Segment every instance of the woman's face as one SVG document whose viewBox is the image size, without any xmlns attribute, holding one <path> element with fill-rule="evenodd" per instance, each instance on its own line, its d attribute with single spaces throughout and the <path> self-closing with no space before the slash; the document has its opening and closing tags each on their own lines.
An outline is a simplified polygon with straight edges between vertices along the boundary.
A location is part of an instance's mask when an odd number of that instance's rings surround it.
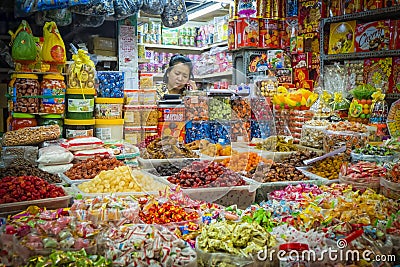
<svg viewBox="0 0 400 267">
<path fill-rule="evenodd" d="M 182 63 L 178 63 L 178 64 L 173 66 L 171 70 L 167 75 L 168 79 L 168 88 L 171 89 L 181 89 L 188 83 L 190 76 L 190 67 Z"/>
</svg>

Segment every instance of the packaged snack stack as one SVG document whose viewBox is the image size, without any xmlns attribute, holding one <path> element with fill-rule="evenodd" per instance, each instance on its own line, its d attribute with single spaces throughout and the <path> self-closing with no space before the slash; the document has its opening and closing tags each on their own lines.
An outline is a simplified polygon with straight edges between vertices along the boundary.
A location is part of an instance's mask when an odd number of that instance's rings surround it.
<svg viewBox="0 0 400 267">
<path fill-rule="evenodd" d="M 377 127 L 376 141 L 382 141 L 383 138 L 387 139 L 388 135 L 389 135 L 388 130 L 386 123 L 386 122 L 388 115 L 388 105 L 385 100 L 385 94 L 382 94 L 382 90 L 378 88 L 376 92 L 372 94 L 372 104 L 370 108 L 371 113 L 369 114 L 371 115 L 369 120 L 372 125 Z"/>
<path fill-rule="evenodd" d="M 96 92 L 94 86 L 96 81 L 94 81 L 96 73 L 94 64 L 84 50 L 78 50 L 77 54 L 72 56 L 74 63 L 71 64 L 68 70 L 68 87 L 66 92 L 67 94 L 67 107 L 66 118 L 64 121 L 65 137 L 68 138 L 94 136 L 94 127 L 95 123 L 94 114 L 94 103 Z"/>
</svg>

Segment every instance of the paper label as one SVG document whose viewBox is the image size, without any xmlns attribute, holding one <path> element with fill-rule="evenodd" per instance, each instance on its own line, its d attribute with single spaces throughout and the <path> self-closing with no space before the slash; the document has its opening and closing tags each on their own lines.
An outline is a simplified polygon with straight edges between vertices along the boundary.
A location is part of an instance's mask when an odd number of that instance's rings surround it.
<svg viewBox="0 0 400 267">
<path fill-rule="evenodd" d="M 94 110 L 94 99 L 68 99 L 68 112 L 93 112 Z"/>
<path fill-rule="evenodd" d="M 111 128 L 96 128 L 96 137 L 97 137 L 102 140 L 111 140 L 111 132 L 112 132 Z"/>
</svg>

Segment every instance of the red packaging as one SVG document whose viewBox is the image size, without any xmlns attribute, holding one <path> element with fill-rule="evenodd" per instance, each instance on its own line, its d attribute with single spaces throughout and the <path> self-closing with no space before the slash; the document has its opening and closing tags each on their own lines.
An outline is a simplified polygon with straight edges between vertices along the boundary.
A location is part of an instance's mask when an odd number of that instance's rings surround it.
<svg viewBox="0 0 400 267">
<path fill-rule="evenodd" d="M 236 25 L 236 21 L 234 20 L 232 20 L 228 22 L 228 48 L 229 50 L 233 50 L 236 49 L 236 35 L 235 31 Z"/>
<path fill-rule="evenodd" d="M 302 68 L 300 69 L 295 69 L 294 75 L 294 79 L 295 81 L 299 81 L 300 82 L 305 80 L 309 80 L 309 73 L 307 68 Z"/>
<path fill-rule="evenodd" d="M 392 80 L 392 60 L 391 56 L 386 58 L 372 58 L 364 60 L 364 83 L 369 84 L 376 87 L 380 85 L 384 93 L 388 92 L 391 85 L 390 84 Z"/>
<path fill-rule="evenodd" d="M 244 47 L 258 47 L 259 43 L 259 27 L 258 18 L 239 18 L 236 23 L 236 28 L 237 48 Z"/>
<path fill-rule="evenodd" d="M 313 89 L 314 81 L 312 80 L 304 80 L 300 82 L 300 88 L 309 89 L 307 90 L 313 91 Z"/>
<path fill-rule="evenodd" d="M 158 132 L 158 133 L 161 137 L 161 138 L 165 136 L 170 136 L 174 137 L 178 139 L 178 141 L 183 142 L 185 139 L 185 122 L 161 122 L 163 123 L 159 123 L 157 128 Z"/>
<path fill-rule="evenodd" d="M 400 93 L 400 57 L 393 57 L 392 74 L 392 79 L 391 86 L 388 93 Z"/>
<path fill-rule="evenodd" d="M 311 56 L 309 56 L 309 53 L 300 53 L 298 54 L 293 54 L 292 57 L 292 67 L 296 69 L 303 68 L 309 68 L 311 65 Z"/>
<path fill-rule="evenodd" d="M 356 52 L 366 52 L 384 50 L 388 50 L 390 42 L 390 20 L 385 20 L 383 21 L 377 21 L 366 23 L 361 24 L 357 24 L 355 34 L 355 46 Z"/>
<path fill-rule="evenodd" d="M 299 17 L 298 21 L 299 29 L 299 33 L 302 34 L 312 32 L 317 32 L 319 29 L 319 22 L 321 18 L 321 7 L 322 5 L 320 1 L 316 0 L 312 0 L 310 1 L 304 1 L 299 3 Z"/>
<path fill-rule="evenodd" d="M 363 11 L 363 0 L 345 0 L 343 4 L 343 13 L 346 14 L 351 14 Z"/>
<path fill-rule="evenodd" d="M 185 120 L 185 108 L 183 107 L 160 107 L 158 108 L 159 112 L 159 122 L 184 122 Z"/>
<path fill-rule="evenodd" d="M 327 10 L 326 12 L 328 17 L 332 17 L 339 16 L 343 14 L 342 9 L 342 1 L 340 0 L 331 0 L 327 6 Z"/>
<path fill-rule="evenodd" d="M 400 20 L 392 20 L 390 21 L 391 25 L 390 29 L 391 35 L 390 40 L 391 38 L 390 44 L 390 48 L 391 50 L 395 50 L 400 49 Z"/>
<path fill-rule="evenodd" d="M 378 8 L 383 8 L 383 6 L 384 0 L 364 0 L 364 9 L 365 11 L 369 10 L 380 9 Z"/>
<path fill-rule="evenodd" d="M 278 26 L 278 20 L 266 19 L 261 18 L 259 21 L 259 47 L 262 48 L 279 48 L 280 46 L 280 36 Z"/>
</svg>

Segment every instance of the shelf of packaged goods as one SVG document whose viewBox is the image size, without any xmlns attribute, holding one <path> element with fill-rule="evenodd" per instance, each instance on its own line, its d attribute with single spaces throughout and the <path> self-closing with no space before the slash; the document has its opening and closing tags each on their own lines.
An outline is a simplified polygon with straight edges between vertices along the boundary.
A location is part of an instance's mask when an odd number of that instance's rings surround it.
<svg viewBox="0 0 400 267">
<path fill-rule="evenodd" d="M 396 18 L 399 16 L 400 8 L 400 5 L 372 10 L 370 10 L 351 14 L 347 14 L 345 15 L 326 18 L 325 18 L 321 21 L 324 23 L 330 23 L 346 21 L 355 20 L 375 20 L 373 21 L 384 19 L 392 18 Z"/>
<path fill-rule="evenodd" d="M 223 77 L 232 76 L 232 71 L 226 71 L 224 72 L 218 72 L 210 74 L 196 76 L 193 78 L 197 81 L 198 81 L 215 78 Z M 153 74 L 153 78 L 155 79 L 159 79 L 163 78 L 164 74 L 162 73 L 145 73 L 148 74 Z M 144 72 L 143 74 L 145 74 Z"/>
<path fill-rule="evenodd" d="M 177 45 L 172 45 L 152 44 L 141 44 L 139 45 L 143 45 L 147 48 L 173 50 L 180 50 L 199 51 L 205 51 L 214 47 L 223 46 L 227 46 L 227 41 L 221 41 L 223 42 L 218 42 L 213 44 L 202 47 L 181 46 Z"/>
<path fill-rule="evenodd" d="M 97 60 L 100 61 L 118 61 L 118 58 L 115 56 L 107 56 L 97 55 Z"/>
<path fill-rule="evenodd" d="M 148 59 L 139 58 L 138 61 L 139 65 L 141 63 L 150 63 L 150 60 Z"/>
<path fill-rule="evenodd" d="M 321 56 L 322 60 L 327 61 L 342 60 L 361 59 L 377 57 L 384 57 L 399 56 L 400 54 L 400 50 L 384 50 L 386 51 L 366 52 L 359 52 L 344 54 L 324 55 Z"/>
</svg>

